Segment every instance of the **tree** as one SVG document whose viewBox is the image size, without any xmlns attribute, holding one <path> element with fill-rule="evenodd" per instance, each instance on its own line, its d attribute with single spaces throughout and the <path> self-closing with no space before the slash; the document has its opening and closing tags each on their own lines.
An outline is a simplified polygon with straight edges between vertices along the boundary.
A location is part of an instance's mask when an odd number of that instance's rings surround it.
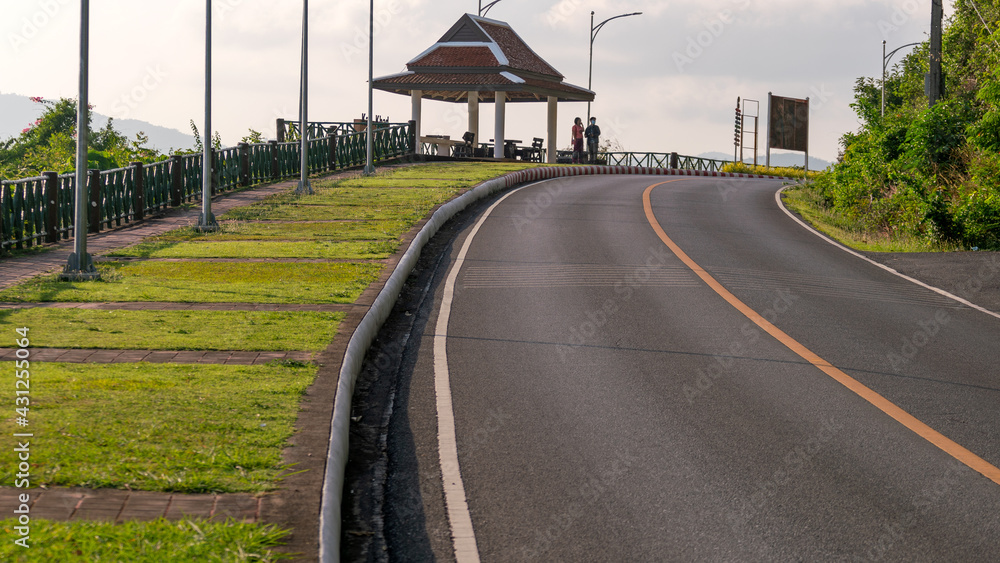
<svg viewBox="0 0 1000 563">
<path fill-rule="evenodd" d="M 69 173 L 74 171 L 76 162 L 77 104 L 75 100 L 63 98 L 57 101 L 46 100 L 42 98 L 31 99 L 45 107 L 42 116 L 20 134 L 0 143 L 0 177 L 14 179 L 37 176 L 46 171 Z M 147 147 L 148 139 L 141 133 L 132 141 L 113 128 L 113 120 L 109 118 L 103 129 L 95 131 L 90 128 L 92 108 L 88 108 L 88 168 L 109 169 L 123 167 L 134 161 L 149 163 L 160 159 L 164 156 L 154 149 Z"/>
</svg>

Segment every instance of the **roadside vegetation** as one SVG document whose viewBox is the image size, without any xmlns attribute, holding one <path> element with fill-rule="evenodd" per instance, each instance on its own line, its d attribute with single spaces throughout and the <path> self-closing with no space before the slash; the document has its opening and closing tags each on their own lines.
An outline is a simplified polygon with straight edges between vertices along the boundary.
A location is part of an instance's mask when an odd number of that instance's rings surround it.
<svg viewBox="0 0 1000 563">
<path fill-rule="evenodd" d="M 881 115 L 881 79 L 863 77 L 856 80 L 854 108 L 862 124 L 859 130 L 842 136 L 842 153 L 830 172 L 818 175 L 808 186 L 787 191 L 786 199 L 801 215 L 826 225 L 827 232 L 849 243 L 873 244 L 880 250 L 1000 250 L 1000 31 L 991 35 L 984 23 L 993 31 L 1000 29 L 1000 0 L 977 0 L 980 16 L 968 0 L 956 0 L 954 16 L 946 23 L 943 36 L 943 74 L 945 78 L 945 96 L 930 109 L 924 90 L 924 76 L 929 70 L 929 43 L 919 45 L 890 70 L 885 83 L 885 116 Z"/>
<path fill-rule="evenodd" d="M 806 172 L 804 168 L 800 167 L 770 167 L 762 165 L 754 165 L 745 163 L 735 162 L 723 166 L 721 172 L 748 174 L 780 176 L 780 177 L 801 179 L 806 177 Z M 811 179 L 817 178 L 821 175 L 821 171 L 814 171 L 810 170 L 807 175 Z"/>
<path fill-rule="evenodd" d="M 0 141 L 0 179 L 11 180 L 38 176 L 44 171 L 54 171 L 61 174 L 74 171 L 76 158 L 77 107 L 74 99 L 47 100 L 36 96 L 31 100 L 44 107 L 42 115 L 15 137 Z M 88 168 L 107 170 L 128 166 L 130 162 L 152 163 L 165 158 L 162 153 L 147 146 L 148 138 L 141 133 L 131 140 L 114 128 L 113 120 L 109 118 L 102 128 L 90 128 L 88 160 Z M 88 110 L 88 126 L 90 126 L 92 112 Z"/>
</svg>

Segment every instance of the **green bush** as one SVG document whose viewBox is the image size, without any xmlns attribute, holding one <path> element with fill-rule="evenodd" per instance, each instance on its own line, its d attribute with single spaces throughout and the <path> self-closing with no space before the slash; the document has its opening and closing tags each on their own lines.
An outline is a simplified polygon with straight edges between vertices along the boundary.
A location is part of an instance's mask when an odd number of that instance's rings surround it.
<svg viewBox="0 0 1000 563">
<path fill-rule="evenodd" d="M 859 130 L 842 136 L 843 153 L 829 174 L 817 180 L 814 190 L 827 211 L 849 224 L 845 230 L 921 241 L 934 248 L 1000 248 L 1000 222 L 997 217 L 1000 197 L 1000 70 L 993 48 L 1000 33 L 991 38 L 984 33 L 982 23 L 970 4 L 959 1 L 944 33 L 943 70 L 947 85 L 945 96 L 931 108 L 923 91 L 924 74 L 929 70 L 929 53 L 925 42 L 894 67 L 885 82 L 885 106 L 883 115 L 881 80 L 860 77 L 855 86 L 855 101 L 851 104 L 862 124 Z"/>
</svg>

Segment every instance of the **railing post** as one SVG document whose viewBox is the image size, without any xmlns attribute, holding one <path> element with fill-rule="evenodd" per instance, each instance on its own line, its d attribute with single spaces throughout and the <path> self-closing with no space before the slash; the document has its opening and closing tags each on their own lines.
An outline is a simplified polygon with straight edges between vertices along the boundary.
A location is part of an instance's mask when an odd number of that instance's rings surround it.
<svg viewBox="0 0 1000 563">
<path fill-rule="evenodd" d="M 246 187 L 250 185 L 249 144 L 244 142 L 238 144 L 238 149 L 240 161 L 240 184 L 242 187 Z"/>
<path fill-rule="evenodd" d="M 417 129 L 415 120 L 410 120 L 408 123 L 407 137 L 408 147 L 408 154 L 415 155 L 420 152 L 417 138 L 416 137 Z"/>
<path fill-rule="evenodd" d="M 101 179 L 102 178 L 100 169 L 90 169 L 88 172 L 88 190 L 90 198 L 88 229 L 90 233 L 99 233 L 101 229 L 102 193 Z"/>
<path fill-rule="evenodd" d="M 182 204 L 183 194 L 184 173 L 183 164 L 183 157 L 180 155 L 172 155 L 170 158 L 171 184 L 171 206 L 178 207 Z"/>
<path fill-rule="evenodd" d="M 51 243 L 55 243 L 59 241 L 59 231 L 58 224 L 59 214 L 58 173 L 51 171 L 46 171 L 42 173 L 44 180 L 44 195 L 46 206 L 46 242 Z"/>
<path fill-rule="evenodd" d="M 210 152 L 211 187 L 211 195 L 215 196 L 219 188 L 219 174 L 217 168 L 217 164 L 218 160 L 217 155 L 217 150 L 213 147 Z"/>
<path fill-rule="evenodd" d="M 278 150 L 278 141 L 269 141 L 268 143 L 270 148 L 271 160 L 271 178 L 275 180 L 279 179 L 280 174 Z"/>
<path fill-rule="evenodd" d="M 145 204 L 143 164 L 140 162 L 131 162 L 133 185 L 133 220 L 140 221 L 144 219 L 144 212 Z"/>
<path fill-rule="evenodd" d="M 670 168 L 673 169 L 677 169 L 678 167 L 678 153 L 674 152 L 670 152 Z"/>
<path fill-rule="evenodd" d="M 285 142 L 285 135 L 286 131 L 285 124 L 285 120 L 282 118 L 276 118 L 276 134 L 277 142 Z"/>
<path fill-rule="evenodd" d="M 5 224 L 7 212 L 4 202 L 9 198 L 9 191 L 3 183 L 2 179 L 0 179 L 0 254 L 3 254 L 4 250 L 3 243 L 8 240 L 8 228 Z"/>
<path fill-rule="evenodd" d="M 333 129 L 330 133 L 329 138 L 330 143 L 329 150 L 329 170 L 335 170 L 337 165 L 337 153 L 338 133 L 337 129 Z"/>
</svg>

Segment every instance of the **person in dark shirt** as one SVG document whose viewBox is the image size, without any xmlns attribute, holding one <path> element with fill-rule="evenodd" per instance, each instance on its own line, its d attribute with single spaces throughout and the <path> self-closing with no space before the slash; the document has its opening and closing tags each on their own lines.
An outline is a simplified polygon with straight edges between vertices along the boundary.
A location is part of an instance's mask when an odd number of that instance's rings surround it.
<svg viewBox="0 0 1000 563">
<path fill-rule="evenodd" d="M 586 129 L 584 135 L 586 137 L 590 164 L 595 164 L 599 145 L 599 140 L 601 133 L 600 127 L 596 123 L 596 117 L 591 117 L 589 126 Z"/>
</svg>

